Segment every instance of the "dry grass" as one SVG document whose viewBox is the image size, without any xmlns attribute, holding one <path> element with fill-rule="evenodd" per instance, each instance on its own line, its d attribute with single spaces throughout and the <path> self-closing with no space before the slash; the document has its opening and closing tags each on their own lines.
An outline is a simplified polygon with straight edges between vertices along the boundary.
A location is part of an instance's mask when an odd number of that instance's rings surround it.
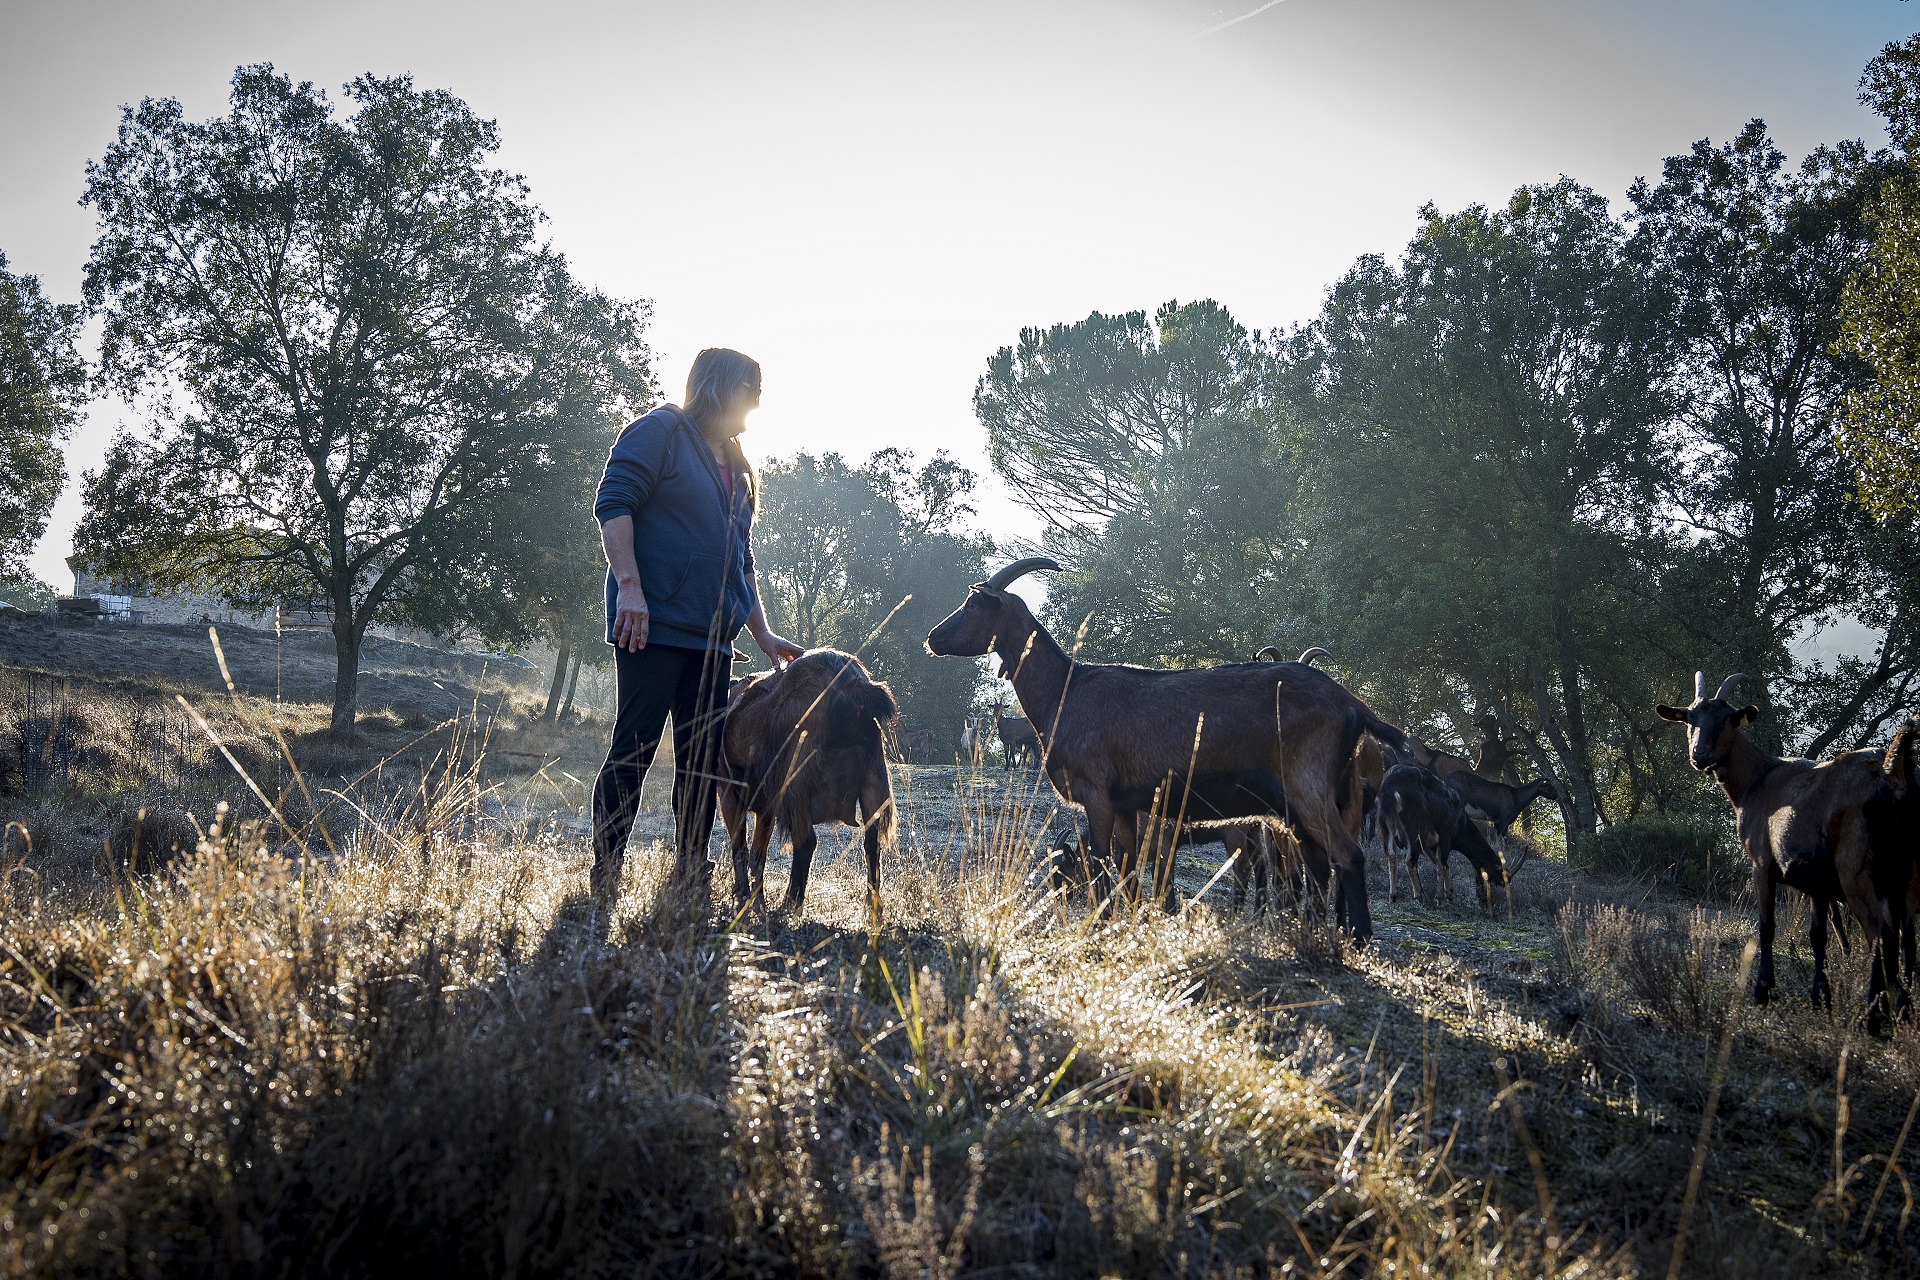
<svg viewBox="0 0 1920 1280">
<path fill-rule="evenodd" d="M 1493 913 L 1475 907 L 1462 871 L 1452 900 L 1378 908 L 1378 944 L 1344 949 L 1311 912 L 1234 916 L 1204 850 L 1181 855 L 1182 910 L 1113 918 L 1051 895 L 1036 855 L 1065 820 L 1033 778 L 902 770 L 902 848 L 886 866 L 884 928 L 867 919 L 858 858 L 826 858 L 802 920 L 731 919 L 724 863 L 708 899 L 670 882 L 661 844 L 638 848 L 611 920 L 589 912 L 577 790 L 558 768 L 496 776 L 496 754 L 540 745 L 512 725 L 450 736 L 434 754 L 328 787 L 356 806 L 328 854 L 295 814 L 286 826 L 226 813 L 187 856 L 53 875 L 12 836 L 0 896 L 0 1241 L 8 1274 L 1059 1275 L 1666 1275 L 1694 1154 L 1704 1169 L 1682 1275 L 1876 1274 L 1909 1265 L 1914 1243 L 1902 1125 L 1920 1082 L 1920 1035 L 1875 1043 L 1805 1007 L 1804 919 L 1782 914 L 1781 1003 L 1755 1011 L 1736 992 L 1744 919 L 1598 882 L 1536 857 Z M 1834 965 L 1835 1007 L 1858 1007 L 1866 971 L 1858 953 Z M 244 701 L 208 707 L 216 732 L 243 738 L 261 710 Z M 33 821 L 54 799 L 26 796 L 7 817 Z"/>
</svg>

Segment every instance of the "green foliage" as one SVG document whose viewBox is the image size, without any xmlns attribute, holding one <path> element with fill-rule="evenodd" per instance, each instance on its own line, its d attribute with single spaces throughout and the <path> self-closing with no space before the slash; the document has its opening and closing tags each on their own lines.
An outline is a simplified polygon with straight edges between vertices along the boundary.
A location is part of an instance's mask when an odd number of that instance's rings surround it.
<svg viewBox="0 0 1920 1280">
<path fill-rule="evenodd" d="M 1920 35 L 1901 43 L 1888 45 L 1867 67 L 1861 82 L 1861 100 L 1885 118 L 1890 135 L 1909 154 L 1909 163 L 1882 184 L 1866 212 L 1874 239 L 1866 258 L 1846 284 L 1840 308 L 1840 332 L 1835 350 L 1872 368 L 1872 382 L 1852 389 L 1845 397 L 1835 432 L 1841 449 L 1858 470 L 1857 496 L 1866 508 L 1883 521 L 1920 514 L 1920 363 L 1920 327 L 1915 320 L 1920 301 L 1915 269 L 1920 268 L 1920 180 L 1910 160 L 1920 136 Z"/>
<path fill-rule="evenodd" d="M 1650 302 L 1621 257 L 1622 234 L 1599 196 L 1566 180 L 1551 187 L 1521 189 L 1504 210 L 1475 207 L 1448 217 L 1429 206 L 1402 265 L 1366 258 L 1335 286 L 1320 320 L 1294 338 L 1285 377 L 1301 409 L 1300 450 L 1312 490 L 1312 568 L 1325 644 L 1353 660 L 1390 709 L 1412 720 L 1438 711 L 1464 723 L 1468 707 L 1496 709 L 1504 725 L 1533 741 L 1535 763 L 1547 760 L 1572 803 L 1575 831 L 1592 831 L 1597 817 L 1595 725 L 1587 707 L 1593 678 L 1616 663 L 1637 632 L 1630 568 L 1652 506 L 1648 469 L 1665 406 L 1657 384 L 1663 353 L 1645 320 Z"/>
<path fill-rule="evenodd" d="M 1849 469 L 1833 443 L 1833 416 L 1846 393 L 1863 385 L 1867 367 L 1835 349 L 1844 281 L 1865 260 L 1870 234 L 1863 207 L 1890 165 L 1855 142 L 1816 149 L 1799 168 L 1791 167 L 1758 120 L 1724 145 L 1704 141 L 1665 162 L 1659 184 L 1637 183 L 1630 193 L 1636 226 L 1629 252 L 1636 266 L 1666 299 L 1666 320 L 1677 349 L 1670 380 L 1676 411 L 1665 440 L 1674 462 L 1661 470 L 1664 503 L 1684 536 L 1668 567 L 1664 606 L 1683 629 L 1693 666 L 1751 674 L 1766 717 L 1757 732 L 1771 748 L 1798 737 L 1816 752 L 1884 723 L 1885 694 L 1920 665 L 1911 594 L 1902 566 L 1913 554 L 1892 531 L 1878 529 L 1851 498 Z M 1800 707 L 1829 697 L 1837 675 L 1796 661 L 1792 645 L 1807 632 L 1848 613 L 1888 634 L 1872 684 L 1846 686 L 1840 706 L 1862 692 L 1861 714 L 1816 722 L 1798 714 Z"/>
<path fill-rule="evenodd" d="M 1920 543 L 1913 518 L 1874 521 L 1852 498 L 1852 470 L 1834 442 L 1834 416 L 1847 397 L 1875 393 L 1860 353 L 1835 349 L 1847 276 L 1869 258 L 1868 199 L 1897 165 L 1853 142 L 1820 148 L 1794 168 L 1757 121 L 1724 145 L 1702 141 L 1633 188 L 1626 220 L 1573 180 L 1520 189 L 1503 207 L 1423 212 L 1423 225 L 1398 261 L 1365 256 L 1333 288 L 1318 319 L 1281 342 L 1262 338 L 1210 301 L 1027 331 L 991 359 L 974 397 L 998 471 L 1047 524 L 1045 543 L 1069 568 L 1051 583 L 1046 620 L 1067 641 L 1087 618 L 1085 653 L 1094 658 L 1181 665 L 1246 658 L 1263 643 L 1332 648 L 1337 670 L 1386 714 L 1439 746 L 1470 754 L 1484 712 L 1521 748 L 1521 771 L 1557 782 L 1571 846 L 1622 814 L 1696 806 L 1700 786 L 1651 706 L 1682 694 L 1696 669 L 1750 674 L 1765 712 L 1754 733 L 1763 746 L 1816 753 L 1872 741 L 1920 688 Z M 1880 635 L 1875 651 L 1821 662 L 1801 656 L 1807 636 L 1846 620 Z M 1888 258 L 1884 311 L 1912 311 L 1905 259 Z M 1880 198 L 1888 220 L 1905 188 L 1894 184 Z M 1886 445 L 1910 466 L 1903 436 Z"/>
<path fill-rule="evenodd" d="M 572 538 L 567 520 L 531 516 L 582 497 L 576 458 L 603 449 L 610 417 L 652 401 L 643 308 L 580 287 L 561 258 L 535 240 L 540 217 L 520 179 L 490 165 L 498 132 L 449 93 L 366 75 L 346 86 L 352 114 L 340 118 L 324 93 L 260 66 L 235 72 L 230 115 L 192 123 L 176 100 L 147 100 L 124 114 L 119 139 L 90 170 L 86 201 L 99 212 L 100 230 L 87 271 L 87 299 L 104 312 L 103 371 L 115 389 L 150 406 L 151 429 L 119 438 L 86 486 L 87 510 L 76 539 L 89 567 L 166 586 L 205 584 L 234 598 L 312 602 L 332 611 L 339 662 L 334 709 L 336 731 L 352 729 L 360 636 L 377 619 L 501 634 L 520 624 L 505 538 Z"/>
<path fill-rule="evenodd" d="M 1250 334 L 1218 303 L 1207 300 L 1184 305 L 1168 301 L 1149 320 L 1143 311 L 1110 316 L 1095 312 L 1082 322 L 1022 330 L 1016 346 L 1001 348 L 990 360 L 973 396 L 976 413 L 987 431 L 992 465 L 1053 530 L 1080 537 L 1111 517 L 1139 509 L 1156 462 L 1184 448 L 1201 425 L 1219 417 L 1245 417 L 1258 409 L 1264 345 L 1259 334 Z"/>
<path fill-rule="evenodd" d="M 806 647 L 830 646 L 858 653 L 870 670 L 893 688 L 906 729 L 933 732 L 936 756 L 954 750 L 963 720 L 973 703 L 980 670 L 972 664 L 927 662 L 922 643 L 927 632 L 965 597 L 969 585 L 984 578 L 989 541 L 962 529 L 976 477 L 941 452 L 917 469 L 910 454 L 889 448 L 853 468 L 836 452 L 772 462 L 760 472 L 761 502 L 754 540 L 757 580 L 773 628 Z"/>
<path fill-rule="evenodd" d="M 1870 214 L 1876 233 L 1868 259 L 1849 281 L 1841 303 L 1842 325 L 1837 348 L 1872 367 L 1874 382 L 1846 395 L 1836 428 L 1840 447 L 1858 469 L 1857 495 L 1870 512 L 1883 520 L 1920 514 L 1920 328 L 1913 319 L 1920 314 L 1920 180 L 1910 174 L 1890 179 L 1882 188 Z"/>
<path fill-rule="evenodd" d="M 32 612 L 42 612 L 53 607 L 59 593 L 54 587 L 28 572 L 20 575 L 0 574 L 0 600 L 15 607 Z"/>
<path fill-rule="evenodd" d="M 1049 547 L 1067 558 L 1069 571 L 1051 580 L 1045 618 L 1055 630 L 1070 637 L 1087 622 L 1083 653 L 1090 659 L 1143 661 L 1169 665 L 1248 660 L 1266 642 L 1303 633 L 1297 606 L 1301 538 L 1290 521 L 1298 481 L 1294 465 L 1273 431 L 1243 419 L 1217 418 L 1198 424 L 1185 439 L 1140 474 L 1138 506 L 1115 515 L 1097 534 L 1050 536 Z"/>
<path fill-rule="evenodd" d="M 1709 816 L 1680 813 L 1647 813 L 1601 829 L 1581 842 L 1572 860 L 1574 866 L 1607 876 L 1655 881 L 1694 895 L 1726 901 L 1751 883 L 1751 865 L 1732 834 L 1730 819 L 1725 813 Z"/>
<path fill-rule="evenodd" d="M 65 477 L 60 445 L 67 437 L 87 396 L 87 369 L 75 346 L 80 324 L 80 307 L 56 304 L 42 295 L 37 277 L 9 273 L 5 255 L 0 252 L 0 574 L 25 574 L 25 558 L 41 535 Z"/>
</svg>

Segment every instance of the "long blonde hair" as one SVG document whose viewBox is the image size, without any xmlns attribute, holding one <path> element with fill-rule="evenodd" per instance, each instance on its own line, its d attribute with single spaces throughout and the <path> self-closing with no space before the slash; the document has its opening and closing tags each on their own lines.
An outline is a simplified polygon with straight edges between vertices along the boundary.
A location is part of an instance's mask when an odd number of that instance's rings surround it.
<svg viewBox="0 0 1920 1280">
<path fill-rule="evenodd" d="M 689 371 L 682 410 L 704 433 L 723 408 L 728 397 L 743 388 L 759 391 L 761 384 L 761 368 L 755 360 L 735 350 L 723 348 L 706 348 L 697 353 Z M 757 480 L 736 438 L 727 440 L 736 477 L 746 484 L 751 507 L 757 515 Z"/>
</svg>

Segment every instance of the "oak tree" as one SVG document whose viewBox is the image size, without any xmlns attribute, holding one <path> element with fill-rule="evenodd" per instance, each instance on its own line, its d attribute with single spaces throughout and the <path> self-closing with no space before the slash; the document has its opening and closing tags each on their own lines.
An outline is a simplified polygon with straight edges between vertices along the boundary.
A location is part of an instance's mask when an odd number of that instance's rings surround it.
<svg viewBox="0 0 1920 1280">
<path fill-rule="evenodd" d="M 557 459 L 588 441 L 601 450 L 609 415 L 633 411 L 653 398 L 641 308 L 583 288 L 538 236 L 541 217 L 521 179 L 493 165 L 498 130 L 446 90 L 418 90 L 409 78 L 363 76 L 346 86 L 344 114 L 323 92 L 258 65 L 235 72 L 228 115 L 193 122 L 175 99 L 149 99 L 124 112 L 117 140 L 89 169 L 85 201 L 100 217 L 86 278 L 87 299 L 106 317 L 101 362 L 110 384 L 148 407 L 150 426 L 117 439 L 86 487 L 87 510 L 76 539 L 91 566 L 165 586 L 203 583 L 236 599 L 313 604 L 331 613 L 336 655 L 333 730 L 352 731 L 361 638 L 376 621 L 403 621 L 447 631 L 473 613 L 512 607 L 473 576 L 495 540 L 520 536 L 494 517 L 501 505 L 555 480 Z"/>
</svg>

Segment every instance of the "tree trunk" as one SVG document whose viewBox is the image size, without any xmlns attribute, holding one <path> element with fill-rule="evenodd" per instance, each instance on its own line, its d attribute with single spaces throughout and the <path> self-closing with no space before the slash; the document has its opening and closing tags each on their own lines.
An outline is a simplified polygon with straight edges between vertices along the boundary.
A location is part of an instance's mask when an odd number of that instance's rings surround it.
<svg viewBox="0 0 1920 1280">
<path fill-rule="evenodd" d="M 542 717 L 542 724 L 549 725 L 555 724 L 565 690 L 566 678 L 572 654 L 572 637 L 570 629 L 560 635 L 549 695 Z"/>
<path fill-rule="evenodd" d="M 562 718 L 571 711 L 574 702 L 577 685 L 583 661 L 583 653 L 576 649 L 572 655 L 572 667 L 567 683 L 564 703 L 559 713 Z"/>
<path fill-rule="evenodd" d="M 1570 619 L 1563 605 L 1556 610 L 1556 627 L 1561 663 L 1559 672 L 1569 747 L 1578 763 L 1571 771 L 1578 790 L 1578 805 L 1583 806 L 1586 816 L 1580 829 L 1584 832 L 1595 830 L 1600 816 L 1600 802 L 1597 788 L 1593 781 L 1590 764 L 1592 755 L 1585 718 L 1578 664 L 1574 651 Z"/>
<path fill-rule="evenodd" d="M 336 651 L 336 677 L 332 709 L 331 732 L 337 738 L 350 738 L 354 732 L 357 708 L 358 659 L 361 635 L 354 627 L 350 618 L 343 620 L 337 613 L 334 628 Z"/>
<path fill-rule="evenodd" d="M 1561 766 L 1559 774 L 1565 785 L 1560 787 L 1560 805 L 1565 823 L 1569 858 L 1575 853 L 1580 835 L 1595 831 L 1596 825 L 1591 799 L 1593 791 L 1588 761 L 1575 756 L 1560 725 L 1549 692 L 1544 669 L 1533 665 L 1531 672 L 1538 722 Z"/>
</svg>

